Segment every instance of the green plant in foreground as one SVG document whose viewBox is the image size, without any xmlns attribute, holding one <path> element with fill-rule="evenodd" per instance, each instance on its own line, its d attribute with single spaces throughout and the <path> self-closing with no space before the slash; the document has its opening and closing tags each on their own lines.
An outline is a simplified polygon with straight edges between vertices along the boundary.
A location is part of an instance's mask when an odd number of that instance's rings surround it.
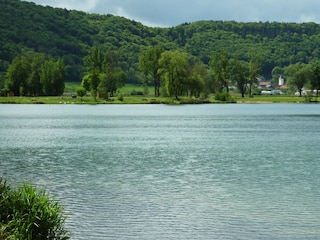
<svg viewBox="0 0 320 240">
<path fill-rule="evenodd" d="M 34 187 L 25 183 L 23 185 L 13 189 L 0 177 L 0 240 L 4 239 L 39 240 L 45 239 L 58 240 L 70 239 L 69 232 L 64 227 L 65 220 L 63 207 L 59 205 L 55 199 L 48 196 L 44 190 L 38 190 Z"/>
</svg>

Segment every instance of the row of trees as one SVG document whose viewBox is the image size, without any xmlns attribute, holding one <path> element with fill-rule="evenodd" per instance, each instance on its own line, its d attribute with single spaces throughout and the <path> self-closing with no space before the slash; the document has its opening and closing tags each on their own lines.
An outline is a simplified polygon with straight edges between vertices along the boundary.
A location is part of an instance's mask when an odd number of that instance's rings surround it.
<svg viewBox="0 0 320 240">
<path fill-rule="evenodd" d="M 150 80 L 153 81 L 155 97 L 160 95 L 160 87 L 162 87 L 162 94 L 166 96 L 173 96 L 178 99 L 179 95 L 185 95 L 199 97 L 202 92 L 206 97 L 210 91 L 210 76 L 204 64 L 195 58 L 185 52 L 179 51 L 166 51 L 160 46 L 155 46 L 149 48 L 140 54 L 139 69 L 144 72 L 146 76 L 144 83 L 147 84 Z"/>
<path fill-rule="evenodd" d="M 242 97 L 246 94 L 252 97 L 252 88 L 258 83 L 264 62 L 260 54 L 252 54 L 248 61 L 243 60 L 239 57 L 234 57 L 224 49 L 212 53 L 209 64 L 205 65 L 194 57 L 182 51 L 165 51 L 161 46 L 154 46 L 147 49 L 141 53 L 139 65 L 140 70 L 144 72 L 148 80 L 152 79 L 155 88 L 154 92 L 155 96 L 160 96 L 160 86 L 163 89 L 162 94 L 177 97 L 181 95 L 186 95 L 198 97 L 202 94 L 206 98 L 210 92 L 218 93 L 224 91 L 229 92 L 229 85 L 236 86 Z M 281 75 L 286 77 L 288 86 L 297 91 L 301 97 L 303 89 L 316 90 L 317 97 L 320 89 L 320 60 L 315 60 L 307 64 L 299 62 L 283 67 L 275 67 L 271 73 L 277 78 Z"/>
<path fill-rule="evenodd" d="M 155 89 L 155 96 L 159 96 L 160 92 L 160 86 L 162 86 L 164 94 L 178 98 L 178 96 L 185 95 L 199 97 L 201 92 L 205 98 L 211 92 L 229 91 L 229 84 L 235 85 L 236 84 L 243 98 L 248 88 L 248 94 L 251 95 L 251 89 L 254 83 L 257 82 L 262 66 L 262 58 L 258 55 L 253 55 L 249 62 L 233 58 L 224 50 L 217 51 L 212 54 L 209 64 L 209 68 L 200 61 L 185 52 L 177 51 L 165 51 L 161 46 L 156 46 L 146 49 L 140 56 L 140 60 L 139 64 L 140 70 L 144 72 L 146 76 L 152 79 Z"/>
<path fill-rule="evenodd" d="M 28 52 L 24 54 L 13 59 L 12 63 L 10 64 L 6 73 L 4 88 L 3 92 L 11 92 L 15 95 L 21 95 L 36 96 L 43 95 L 52 96 L 59 95 L 63 94 L 64 90 L 64 85 L 66 74 L 66 67 L 64 63 L 61 59 L 55 59 L 43 53 Z"/>
<path fill-rule="evenodd" d="M 224 91 L 229 92 L 229 85 L 236 86 L 243 98 L 246 94 L 252 96 L 252 88 L 258 81 L 263 63 L 261 56 L 253 53 L 249 61 L 245 61 L 238 58 L 234 58 L 226 51 L 222 49 L 212 54 L 208 65 L 204 64 L 195 57 L 183 51 L 175 50 L 166 50 L 159 45 L 145 49 L 139 56 L 139 69 L 145 76 L 143 84 L 147 85 L 151 83 L 154 87 L 154 96 L 171 96 L 177 99 L 181 96 L 207 97 L 212 92 L 218 93 Z M 24 95 L 33 96 L 46 95 L 50 96 L 63 94 L 66 74 L 66 67 L 61 59 L 55 59 L 43 53 L 28 52 L 15 58 L 9 66 L 6 75 L 4 91 L 12 92 L 16 95 Z M 128 76 L 122 68 L 119 59 L 119 52 L 105 49 L 101 46 L 94 46 L 83 60 L 87 71 L 82 80 L 82 88 L 78 90 L 78 95 L 83 96 L 88 90 L 96 99 L 97 93 L 103 93 L 106 98 L 114 96 L 117 90 L 125 85 Z M 304 88 L 320 90 L 320 61 L 314 61 L 308 64 L 300 63 L 291 64 L 283 68 L 277 67 L 273 69 L 272 74 L 277 76 L 282 75 L 287 78 L 287 84 L 299 92 L 301 97 Z"/>
</svg>

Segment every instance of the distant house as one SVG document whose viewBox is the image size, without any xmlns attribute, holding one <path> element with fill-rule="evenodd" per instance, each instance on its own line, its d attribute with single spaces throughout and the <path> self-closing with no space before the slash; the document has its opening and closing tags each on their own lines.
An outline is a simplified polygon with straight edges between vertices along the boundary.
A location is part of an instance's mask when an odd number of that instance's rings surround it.
<svg viewBox="0 0 320 240">
<path fill-rule="evenodd" d="M 259 82 L 258 85 L 259 88 L 272 88 L 273 86 L 272 82 Z"/>
<path fill-rule="evenodd" d="M 285 90 L 289 88 L 287 85 L 281 85 L 280 88 L 281 89 Z"/>
</svg>

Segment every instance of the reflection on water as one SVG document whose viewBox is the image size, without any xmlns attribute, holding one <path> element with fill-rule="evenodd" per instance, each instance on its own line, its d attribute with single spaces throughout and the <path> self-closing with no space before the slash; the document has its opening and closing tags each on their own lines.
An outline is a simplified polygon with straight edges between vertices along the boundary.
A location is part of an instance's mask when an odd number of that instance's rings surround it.
<svg viewBox="0 0 320 240">
<path fill-rule="evenodd" d="M 320 105 L 279 104 L 265 105 L 204 105 L 192 106 L 138 105 L 114 106 L 0 105 L 0 173 L 13 181 L 29 180 L 55 194 L 65 205 L 70 216 L 67 223 L 73 234 L 73 239 L 320 239 L 320 233 L 320 179 L 320 167 L 318 161 L 318 149 L 320 126 Z"/>
</svg>

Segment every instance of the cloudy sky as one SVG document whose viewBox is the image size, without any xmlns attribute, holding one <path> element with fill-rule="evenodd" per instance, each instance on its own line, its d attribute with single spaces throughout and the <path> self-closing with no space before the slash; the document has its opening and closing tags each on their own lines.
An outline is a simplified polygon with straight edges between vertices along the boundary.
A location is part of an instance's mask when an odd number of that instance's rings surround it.
<svg viewBox="0 0 320 240">
<path fill-rule="evenodd" d="M 45 6 L 47 5 L 64 8 L 80 10 L 91 13 L 110 14 L 121 16 L 141 22 L 146 25 L 166 27 L 175 26 L 187 22 L 192 22 L 200 20 L 232 20 L 244 22 L 268 21 L 289 22 L 294 22 L 298 23 L 305 22 L 313 22 L 320 23 L 320 0 L 305 0 L 301 1 L 287 0 L 28 0 Z"/>
</svg>

